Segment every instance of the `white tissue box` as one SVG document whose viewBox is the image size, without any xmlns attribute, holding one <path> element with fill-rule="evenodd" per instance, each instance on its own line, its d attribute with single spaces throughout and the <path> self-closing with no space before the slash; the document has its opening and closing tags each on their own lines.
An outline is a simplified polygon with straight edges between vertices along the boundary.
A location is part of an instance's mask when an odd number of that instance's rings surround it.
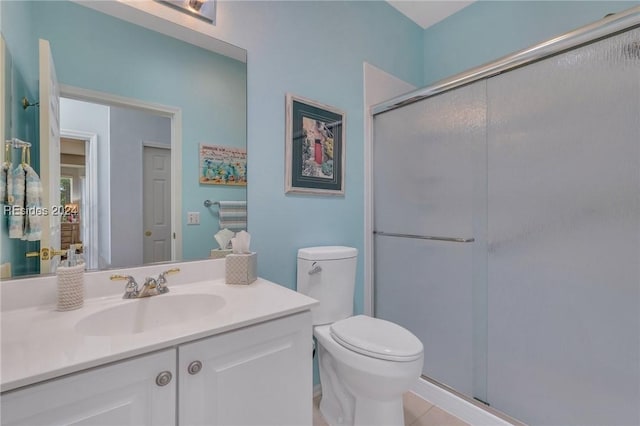
<svg viewBox="0 0 640 426">
<path fill-rule="evenodd" d="M 225 266 L 226 284 L 249 284 L 253 282 L 257 279 L 257 255 L 255 252 L 248 254 L 230 254 L 225 257 Z"/>
<path fill-rule="evenodd" d="M 232 249 L 211 249 L 210 254 L 210 258 L 213 259 L 218 259 L 223 258 L 232 253 Z"/>
</svg>

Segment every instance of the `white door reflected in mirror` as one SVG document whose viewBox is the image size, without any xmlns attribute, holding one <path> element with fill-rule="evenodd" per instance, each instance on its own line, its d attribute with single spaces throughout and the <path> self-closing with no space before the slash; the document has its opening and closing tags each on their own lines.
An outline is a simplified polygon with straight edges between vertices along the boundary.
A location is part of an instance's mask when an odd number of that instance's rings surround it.
<svg viewBox="0 0 640 426">
<path fill-rule="evenodd" d="M 105 105 L 109 100 L 105 98 L 104 103 L 87 102 L 63 97 L 61 103 L 61 118 L 62 134 L 95 134 L 97 139 L 97 153 L 95 165 L 88 156 L 84 156 L 84 165 L 87 171 L 97 170 L 95 182 L 82 194 L 75 193 L 72 202 L 83 206 L 73 220 L 81 227 L 80 242 L 84 245 L 88 269 L 111 267 L 124 267 L 156 262 L 164 262 L 177 259 L 172 242 L 173 227 L 172 212 L 179 207 L 173 203 L 171 165 L 173 144 L 178 150 L 177 142 L 172 140 L 172 119 L 161 114 L 142 111 L 137 101 L 132 100 L 130 107 Z M 60 160 L 63 165 L 76 164 L 83 161 L 64 153 Z M 100 195 L 90 203 L 80 198 L 88 193 Z M 99 213 L 92 216 L 92 202 Z"/>
<path fill-rule="evenodd" d="M 143 142 L 143 230 L 145 228 L 143 248 L 143 263 L 164 262 L 171 260 L 171 148 L 166 146 L 154 146 L 147 142 Z"/>
</svg>

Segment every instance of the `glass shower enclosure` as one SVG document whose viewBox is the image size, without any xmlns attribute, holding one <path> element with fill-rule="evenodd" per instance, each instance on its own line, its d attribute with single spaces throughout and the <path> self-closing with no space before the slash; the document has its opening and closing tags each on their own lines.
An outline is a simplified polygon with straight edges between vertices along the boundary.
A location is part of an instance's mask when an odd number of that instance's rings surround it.
<svg viewBox="0 0 640 426">
<path fill-rule="evenodd" d="M 639 425 L 640 421 L 640 33 L 640 11 L 635 10 L 633 25 L 509 70 L 452 87 L 403 106 L 386 108 L 374 116 L 375 316 L 404 325 L 421 339 L 425 348 L 423 375 L 532 425 Z"/>
</svg>

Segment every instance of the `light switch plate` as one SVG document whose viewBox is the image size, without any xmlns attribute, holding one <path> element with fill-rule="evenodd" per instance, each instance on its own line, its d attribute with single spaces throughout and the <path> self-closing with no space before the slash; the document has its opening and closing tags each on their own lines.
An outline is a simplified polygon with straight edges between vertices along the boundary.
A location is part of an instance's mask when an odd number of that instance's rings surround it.
<svg viewBox="0 0 640 426">
<path fill-rule="evenodd" d="M 187 225 L 199 225 L 200 223 L 200 213 L 198 212 L 188 212 L 187 215 Z"/>
</svg>

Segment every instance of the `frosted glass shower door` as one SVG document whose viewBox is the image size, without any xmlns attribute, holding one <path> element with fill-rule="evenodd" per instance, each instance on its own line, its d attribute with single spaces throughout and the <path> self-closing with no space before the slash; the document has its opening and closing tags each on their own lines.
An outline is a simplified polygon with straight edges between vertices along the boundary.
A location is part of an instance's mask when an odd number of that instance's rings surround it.
<svg viewBox="0 0 640 426">
<path fill-rule="evenodd" d="M 485 232 L 476 235 L 474 217 L 476 185 L 480 185 L 480 192 L 486 195 L 485 82 L 478 82 L 375 117 L 374 122 L 374 138 L 375 296 L 375 313 L 377 317 L 390 320 L 404 326 L 422 340 L 425 350 L 423 374 L 469 395 L 473 393 L 474 318 L 473 295 L 474 238 L 480 242 Z M 423 237 L 459 238 L 468 242 L 428 240 Z M 475 217 L 485 218 L 482 202 Z M 476 156 L 481 156 L 483 161 L 478 162 Z"/>
<path fill-rule="evenodd" d="M 501 75 L 488 80 L 488 294 L 488 400 L 494 406 L 531 425 L 640 425 L 640 104 L 640 30 L 636 29 Z"/>
</svg>

